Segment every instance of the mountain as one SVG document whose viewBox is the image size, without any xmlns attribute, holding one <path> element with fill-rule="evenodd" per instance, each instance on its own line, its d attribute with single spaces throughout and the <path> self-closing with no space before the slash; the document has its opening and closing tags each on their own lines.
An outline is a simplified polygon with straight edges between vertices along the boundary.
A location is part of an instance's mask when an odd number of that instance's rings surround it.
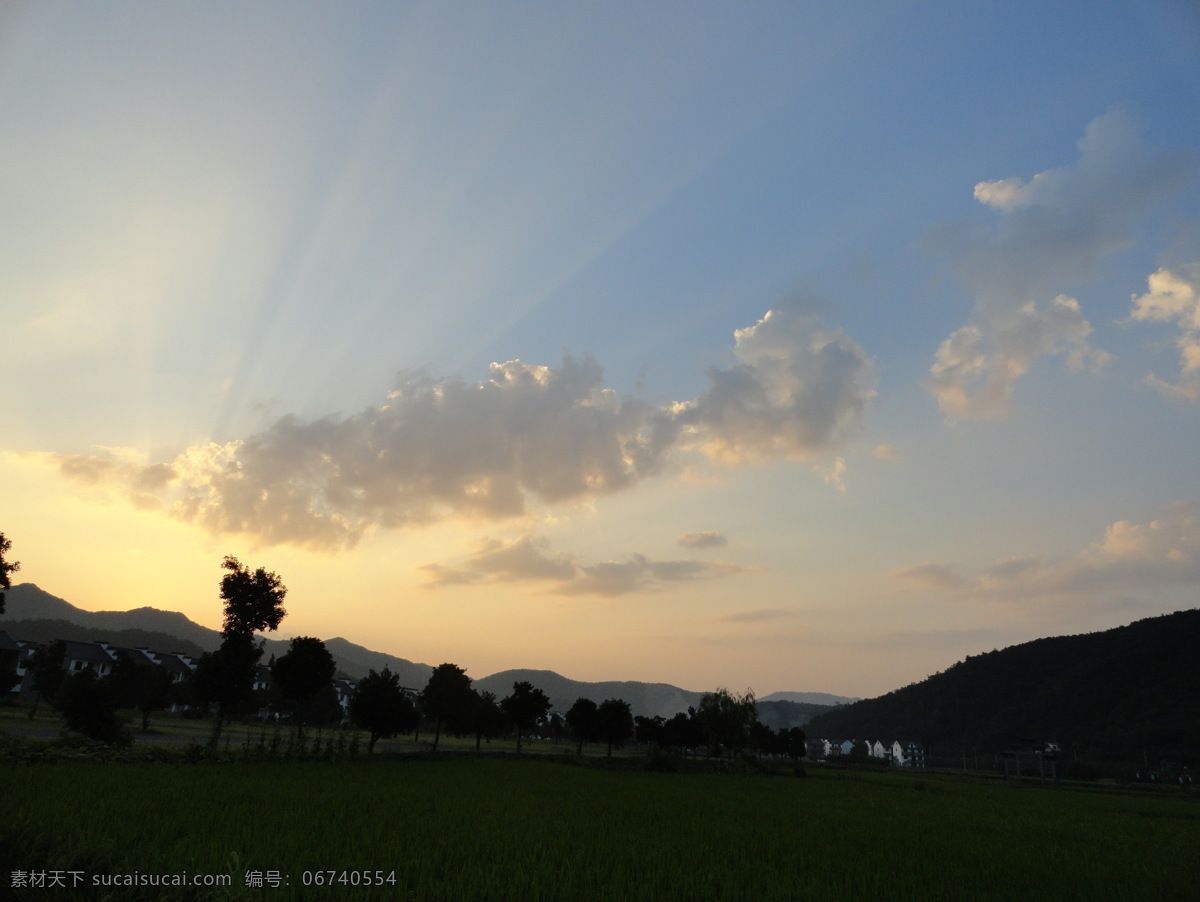
<svg viewBox="0 0 1200 902">
<path fill-rule="evenodd" d="M 1041 639 L 967 658 L 943 672 L 880 697 L 840 707 L 813 719 L 806 729 L 814 737 L 919 741 L 949 758 L 964 749 L 995 750 L 1023 737 L 1052 741 L 1078 757 L 1107 762 L 1140 762 L 1154 758 L 1196 763 L 1200 735 L 1200 608 L 1142 620 L 1103 632 Z"/>
<path fill-rule="evenodd" d="M 478 690 L 493 692 L 499 699 L 511 694 L 514 682 L 527 681 L 547 695 L 554 709 L 565 713 L 580 696 L 599 703 L 607 699 L 618 698 L 628 702 L 634 714 L 649 717 L 660 716 L 669 717 L 699 703 L 702 693 L 689 691 L 667 684 L 630 681 L 585 682 L 569 679 L 551 671 L 518 669 L 500 672 L 474 681 L 472 686 Z"/>
<path fill-rule="evenodd" d="M 788 702 L 822 706 L 832 706 L 848 704 L 861 700 L 855 697 L 846 697 L 817 692 L 799 692 L 785 691 L 772 693 L 757 699 L 760 704 L 766 702 Z"/>
<path fill-rule="evenodd" d="M 433 669 L 431 665 L 417 663 L 384 653 L 372 651 L 338 636 L 326 641 L 326 646 L 337 662 L 340 669 L 356 679 L 366 676 L 370 670 L 382 671 L 386 667 L 399 676 L 400 685 L 409 688 L 420 689 L 425 686 Z"/>
<path fill-rule="evenodd" d="M 14 638 L 45 642 L 55 638 L 108 642 L 115 645 L 186 653 L 198 657 L 201 652 L 215 650 L 222 640 L 218 631 L 196 624 L 181 613 L 144 607 L 128 611 L 86 612 L 28 582 L 8 589 L 6 615 L 0 618 L 0 628 Z M 545 692 L 556 710 L 565 712 L 580 696 L 599 702 L 615 697 L 629 702 L 634 715 L 670 717 L 698 704 L 702 694 L 667 684 L 630 681 L 586 682 L 573 680 L 546 670 L 508 670 L 473 681 L 474 688 L 493 692 L 499 699 L 511 694 L 513 682 L 526 681 Z M 325 641 L 340 670 L 355 680 L 386 667 L 398 675 L 402 686 L 420 689 L 427 683 L 432 666 L 373 651 L 340 637 Z M 759 702 L 760 720 L 775 728 L 802 725 L 827 706 L 854 700 L 820 693 L 788 692 L 770 695 Z M 287 653 L 288 640 L 266 638 L 264 660 Z"/>
<path fill-rule="evenodd" d="M 108 642 L 113 645 L 143 647 L 162 652 L 178 651 L 198 657 L 202 652 L 215 650 L 221 643 L 220 632 L 195 623 L 181 613 L 146 607 L 120 612 L 107 611 L 95 612 L 84 611 L 30 583 L 24 583 L 7 590 L 6 613 L 0 620 L 0 628 L 14 638 L 36 641 L 48 641 L 55 638 Z M 337 637 L 326 643 L 340 670 L 355 679 L 363 677 L 373 668 L 379 670 L 386 666 L 399 675 L 403 686 L 422 687 L 433 667 L 371 650 Z M 264 660 L 285 654 L 290 646 L 289 640 L 265 638 Z M 46 620 L 62 625 L 47 628 Z M 62 632 L 53 634 L 54 627 Z"/>
<path fill-rule="evenodd" d="M 75 626 L 98 632 L 111 633 L 128 630 L 138 630 L 184 640 L 204 651 L 215 650 L 221 643 L 219 632 L 194 623 L 181 613 L 146 607 L 120 612 L 109 611 L 95 612 L 84 611 L 30 583 L 15 585 L 7 592 L 6 613 L 0 620 L 0 627 L 15 638 L 36 638 L 24 634 L 20 627 L 23 620 L 52 620 L 65 621 Z M 160 651 L 183 650 L 175 647 L 168 648 L 146 645 Z M 78 638 L 64 635 L 54 638 Z"/>
<path fill-rule="evenodd" d="M 776 731 L 794 727 L 806 727 L 814 717 L 829 712 L 834 706 L 832 705 L 769 699 L 756 701 L 757 717 L 758 721 Z M 810 695 L 810 693 L 793 693 L 797 695 Z M 811 693 L 811 695 L 824 695 L 820 693 Z"/>
<path fill-rule="evenodd" d="M 119 648 L 142 648 L 184 654 L 197 659 L 205 650 L 194 643 L 166 633 L 136 629 L 114 630 L 84 626 L 64 620 L 52 619 L 25 619 L 12 624 L 0 619 L 0 629 L 23 640 L 44 644 L 59 639 L 93 643 L 103 642 Z"/>
</svg>

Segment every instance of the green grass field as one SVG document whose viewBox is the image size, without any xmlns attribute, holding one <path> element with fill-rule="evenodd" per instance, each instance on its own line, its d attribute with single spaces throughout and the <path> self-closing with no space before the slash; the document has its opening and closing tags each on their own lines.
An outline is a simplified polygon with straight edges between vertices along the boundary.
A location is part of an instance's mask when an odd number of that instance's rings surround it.
<svg viewBox="0 0 1200 902">
<path fill-rule="evenodd" d="M 1200 799 L 1182 792 L 1158 797 L 1081 792 L 1044 786 L 985 785 L 903 776 L 810 771 L 811 777 L 665 773 L 568 765 L 554 758 L 497 758 L 450 752 L 437 759 L 396 756 L 326 762 L 254 763 L 183 763 L 7 760 L 0 762 L 0 857 L 4 858 L 0 899 L 15 872 L 78 871 L 86 885 L 76 889 L 12 889 L 18 899 L 205 899 L 622 900 L 1010 900 L 1019 898 L 1109 900 L 1196 900 L 1200 894 Z M 230 888 L 92 886 L 104 874 L 228 874 Z M 246 887 L 248 873 L 279 877 L 279 886 Z M 332 871 L 332 885 L 306 885 L 317 871 Z M 396 881 L 366 889 L 362 872 Z"/>
</svg>

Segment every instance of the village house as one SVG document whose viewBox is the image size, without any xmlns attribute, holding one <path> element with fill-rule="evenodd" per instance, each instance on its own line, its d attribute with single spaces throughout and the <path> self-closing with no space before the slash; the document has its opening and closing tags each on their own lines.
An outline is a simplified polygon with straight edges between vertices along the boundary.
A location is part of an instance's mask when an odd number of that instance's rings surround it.
<svg viewBox="0 0 1200 902">
<path fill-rule="evenodd" d="M 86 670 L 92 670 L 97 677 L 103 678 L 110 674 L 116 661 L 115 655 L 109 651 L 108 643 L 88 643 L 65 639 L 64 667 L 69 675 L 74 675 Z"/>
<path fill-rule="evenodd" d="M 63 668 L 69 676 L 90 670 L 101 678 L 111 675 L 120 654 L 128 655 L 134 662 L 144 662 L 162 667 L 170 674 L 173 685 L 180 685 L 196 670 L 198 662 L 189 655 L 178 652 L 158 652 L 143 647 L 129 648 L 113 646 L 105 642 L 90 643 L 73 640 L 63 640 L 64 650 Z M 0 630 L 0 672 L 15 672 L 18 678 L 9 691 L 14 696 L 27 700 L 32 692 L 30 662 L 42 644 L 14 639 L 6 632 Z M 350 702 L 355 689 L 355 682 L 345 679 L 333 680 L 333 688 L 344 720 L 348 720 Z M 273 685 L 273 678 L 269 665 L 260 663 L 255 668 L 252 688 L 254 692 L 269 692 Z M 189 707 L 186 703 L 174 702 L 166 709 L 178 714 Z M 419 690 L 405 689 L 405 694 L 413 698 L 419 696 Z M 271 716 L 267 708 L 259 716 Z"/>
<path fill-rule="evenodd" d="M 841 756 L 854 754 L 856 749 L 860 754 L 864 752 L 871 757 L 887 761 L 895 766 L 914 767 L 925 767 L 924 747 L 918 742 L 896 740 L 890 743 L 880 740 L 870 741 L 810 739 L 806 743 L 808 757 L 824 760 Z"/>
</svg>

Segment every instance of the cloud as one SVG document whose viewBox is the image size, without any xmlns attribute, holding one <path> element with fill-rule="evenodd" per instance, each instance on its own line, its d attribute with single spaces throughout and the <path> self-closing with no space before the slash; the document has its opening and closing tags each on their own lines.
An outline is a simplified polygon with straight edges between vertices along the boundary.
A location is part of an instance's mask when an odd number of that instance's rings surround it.
<svg viewBox="0 0 1200 902">
<path fill-rule="evenodd" d="M 492 539 L 483 540 L 476 551 L 461 565 L 452 567 L 435 562 L 418 568 L 429 576 L 424 587 L 433 588 L 489 582 L 519 581 L 549 583 L 548 590 L 555 594 L 616 596 L 658 589 L 661 583 L 717 578 L 744 572 L 734 564 L 694 560 L 655 561 L 640 554 L 631 554 L 627 560 L 584 564 L 572 556 L 561 552 L 548 553 L 542 540 L 529 535 L 508 542 Z"/>
<path fill-rule="evenodd" d="M 735 331 L 735 365 L 708 370 L 709 389 L 695 400 L 678 408 L 677 419 L 685 428 L 683 443 L 700 449 L 712 459 L 733 464 L 779 458 L 808 459 L 842 444 L 858 424 L 875 390 L 875 367 L 861 347 L 841 331 L 825 329 L 817 316 L 797 305 L 770 311 L 753 326 Z"/>
<path fill-rule="evenodd" d="M 680 545 L 697 548 L 706 547 L 725 547 L 728 543 L 727 537 L 717 531 L 706 531 L 681 534 L 677 540 Z"/>
<path fill-rule="evenodd" d="M 1012 394 L 1017 380 L 1029 370 L 1038 358 L 1052 354 L 1065 354 L 1070 370 L 1101 369 L 1111 358 L 1111 354 L 1091 348 L 1087 339 L 1093 329 L 1083 316 L 1075 299 L 1059 294 L 1047 308 L 1040 309 L 1030 301 L 1002 324 L 986 328 L 973 324 L 960 328 L 939 345 L 928 383 L 944 413 L 961 418 L 987 419 L 1002 416 L 1010 410 Z"/>
<path fill-rule="evenodd" d="M 435 563 L 419 566 L 418 569 L 429 575 L 424 585 L 427 588 L 438 588 L 449 586 L 467 585 L 476 582 L 481 578 L 479 574 L 451 568 Z"/>
<path fill-rule="evenodd" d="M 892 574 L 896 578 L 913 581 L 929 586 L 942 589 L 957 588 L 964 583 L 963 577 L 950 567 L 932 563 L 925 563 L 904 568 Z"/>
<path fill-rule="evenodd" d="M 285 415 L 263 431 L 242 440 L 189 447 L 168 462 L 149 464 L 103 449 L 92 455 L 50 455 L 64 475 L 90 485 L 117 484 L 149 506 L 151 501 L 176 518 L 218 534 L 244 534 L 263 544 L 289 543 L 324 550 L 350 547 L 375 528 L 394 528 L 458 516 L 498 520 L 524 514 L 530 502 L 553 503 L 602 496 L 630 488 L 666 470 L 676 456 L 699 453 L 724 464 L 819 457 L 850 438 L 873 393 L 873 365 L 861 348 L 840 331 L 825 329 L 814 314 L 791 308 L 769 311 L 756 325 L 735 332 L 734 363 L 708 370 L 709 389 L 693 401 L 656 404 L 604 388 L 602 367 L 592 358 L 565 356 L 556 368 L 518 362 L 492 363 L 487 380 L 434 379 L 421 373 L 404 375 L 382 403 L 356 414 L 309 421 Z"/>
<path fill-rule="evenodd" d="M 720 622 L 735 623 L 750 623 L 796 617 L 797 612 L 776 608 L 766 608 L 756 610 L 736 612 L 719 618 Z"/>
<path fill-rule="evenodd" d="M 957 418 L 987 418 L 1003 415 L 1010 407 L 1014 384 L 1042 356 L 1063 353 L 1072 369 L 1100 368 L 1110 356 L 1088 344 L 1091 327 L 1074 299 L 1058 293 L 1063 285 L 1090 279 L 1103 256 L 1130 245 L 1147 210 L 1185 176 L 1187 165 L 1184 156 L 1154 156 L 1143 149 L 1135 122 L 1118 109 L 1093 119 L 1078 144 L 1079 158 L 1074 165 L 1040 172 L 1030 179 L 1010 178 L 981 182 L 973 189 L 976 200 L 999 214 L 994 228 L 957 225 L 941 229 L 939 244 L 959 278 L 975 297 L 975 315 L 938 347 L 928 386 L 944 412 Z"/>
<path fill-rule="evenodd" d="M 528 535 L 506 545 L 498 540 L 486 540 L 482 548 L 472 557 L 470 566 L 473 571 L 501 580 L 535 580 L 539 579 L 570 580 L 576 575 L 576 565 L 569 557 L 561 553 L 549 555 L 542 551 L 541 543 Z"/>
<path fill-rule="evenodd" d="M 1132 297 L 1133 308 L 1130 317 L 1133 321 L 1150 322 L 1174 322 L 1179 329 L 1177 344 L 1180 355 L 1180 373 L 1178 381 L 1169 383 L 1152 374 L 1146 378 L 1148 382 L 1164 392 L 1193 401 L 1200 401 L 1200 262 L 1169 268 L 1163 268 L 1148 277 L 1148 292 L 1142 295 Z"/>
<path fill-rule="evenodd" d="M 1200 585 L 1200 504 L 1182 500 L 1162 510 L 1146 524 L 1123 520 L 1110 524 L 1101 540 L 1069 557 L 1054 560 L 1038 555 L 1005 558 L 967 578 L 951 568 L 936 564 L 923 564 L 897 572 L 894 576 L 921 581 L 936 588 L 966 591 L 970 596 L 985 600 L 1025 600 L 1049 596 L 1137 593 L 1156 588 Z"/>
<path fill-rule="evenodd" d="M 984 571 L 984 579 L 997 581 L 1010 580 L 1035 570 L 1043 564 L 1043 557 L 1036 555 L 1029 555 L 1025 556 L 1012 557 L 998 561 Z"/>
<path fill-rule="evenodd" d="M 814 471 L 819 475 L 826 484 L 831 485 L 840 492 L 846 492 L 844 477 L 847 467 L 843 458 L 837 457 L 833 463 L 827 466 L 818 465 L 814 467 Z"/>
</svg>

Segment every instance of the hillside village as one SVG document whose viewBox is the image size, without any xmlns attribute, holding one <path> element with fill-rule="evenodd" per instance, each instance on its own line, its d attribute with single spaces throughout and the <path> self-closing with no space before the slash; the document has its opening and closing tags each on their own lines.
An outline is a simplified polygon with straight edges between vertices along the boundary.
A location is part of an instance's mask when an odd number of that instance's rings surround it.
<svg viewBox="0 0 1200 902">
<path fill-rule="evenodd" d="M 190 685 L 199 662 L 188 653 L 122 647 L 106 642 L 60 640 L 63 654 L 59 667 L 64 678 L 91 672 L 99 680 L 112 680 L 122 664 L 154 667 L 162 672 L 167 690 L 142 705 L 144 715 L 159 711 L 198 717 L 206 714 L 206 707 L 198 702 Z M 768 741 L 779 733 L 801 743 L 791 747 L 792 756 L 824 761 L 839 756 L 864 755 L 899 767 L 924 767 L 924 754 L 922 744 L 912 741 L 868 742 L 848 740 L 808 739 L 798 727 L 775 731 L 759 722 L 755 730 L 762 751 L 772 755 L 785 752 Z M 11 703 L 34 705 L 39 701 L 37 659 L 51 644 L 12 638 L 6 631 L 0 631 L 0 687 L 7 686 L 6 696 Z M 287 710 L 274 695 L 275 683 L 271 665 L 259 663 L 255 667 L 252 691 L 258 707 L 244 713 L 254 720 L 287 720 Z M 331 680 L 325 694 L 331 705 L 317 721 L 329 726 L 350 726 L 353 722 L 351 710 L 358 681 L 340 675 Z M 573 735 L 566 712 L 551 708 L 530 730 L 528 739 L 562 739 Z M 633 717 L 634 730 L 629 738 L 641 743 L 661 741 L 668 722 L 665 717 Z M 401 687 L 404 694 L 419 706 L 422 692 L 419 687 Z M 702 742 L 702 736 L 690 737 L 698 747 Z"/>
</svg>

